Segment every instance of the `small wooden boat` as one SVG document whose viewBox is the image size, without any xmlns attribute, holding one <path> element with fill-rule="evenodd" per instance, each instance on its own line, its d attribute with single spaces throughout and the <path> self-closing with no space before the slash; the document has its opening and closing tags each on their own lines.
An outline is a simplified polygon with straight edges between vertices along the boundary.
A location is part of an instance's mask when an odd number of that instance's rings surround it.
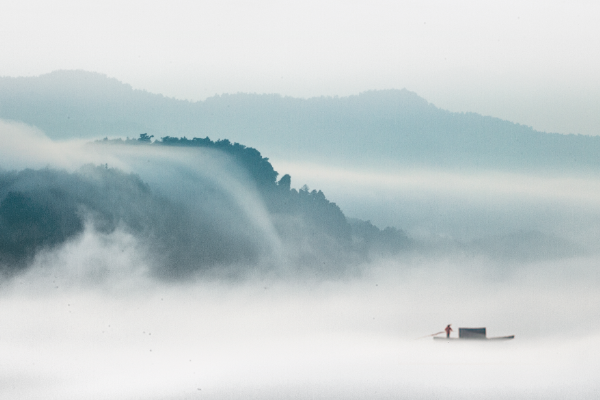
<svg viewBox="0 0 600 400">
<path fill-rule="evenodd" d="M 514 335 L 497 337 L 492 337 L 488 338 L 486 334 L 486 328 L 459 328 L 459 338 L 433 337 L 434 340 L 454 341 L 461 340 L 509 340 L 514 339 Z"/>
</svg>

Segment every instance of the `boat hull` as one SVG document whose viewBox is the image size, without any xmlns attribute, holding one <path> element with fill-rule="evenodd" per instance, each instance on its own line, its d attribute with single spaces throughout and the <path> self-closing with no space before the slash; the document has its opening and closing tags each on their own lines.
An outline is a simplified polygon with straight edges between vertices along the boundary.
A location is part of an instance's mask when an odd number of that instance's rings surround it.
<svg viewBox="0 0 600 400">
<path fill-rule="evenodd" d="M 514 339 L 514 335 L 509 335 L 511 336 L 493 337 L 489 338 L 485 337 L 477 338 L 455 338 L 437 337 L 433 337 L 434 340 L 453 341 L 495 341 L 510 340 Z"/>
</svg>

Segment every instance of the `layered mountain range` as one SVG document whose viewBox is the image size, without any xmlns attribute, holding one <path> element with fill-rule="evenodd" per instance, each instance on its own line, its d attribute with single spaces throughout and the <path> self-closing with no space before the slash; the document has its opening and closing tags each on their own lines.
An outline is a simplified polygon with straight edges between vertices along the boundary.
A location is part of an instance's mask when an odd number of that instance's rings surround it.
<svg viewBox="0 0 600 400">
<path fill-rule="evenodd" d="M 142 133 L 162 137 L 209 137 L 213 139 L 227 139 L 257 148 L 273 157 L 302 160 L 343 162 L 351 158 L 354 163 L 367 165 L 375 161 L 395 165 L 410 165 L 452 168 L 476 168 L 514 170 L 549 170 L 594 169 L 600 166 L 600 137 L 547 133 L 536 131 L 530 127 L 472 113 L 454 113 L 440 109 L 408 90 L 371 91 L 348 97 L 318 97 L 306 99 L 286 97 L 274 94 L 232 94 L 215 96 L 198 102 L 184 101 L 142 91 L 101 74 L 81 71 L 58 71 L 37 77 L 0 78 L 0 118 L 25 122 L 40 128 L 52 139 L 118 137 L 137 137 Z"/>
</svg>

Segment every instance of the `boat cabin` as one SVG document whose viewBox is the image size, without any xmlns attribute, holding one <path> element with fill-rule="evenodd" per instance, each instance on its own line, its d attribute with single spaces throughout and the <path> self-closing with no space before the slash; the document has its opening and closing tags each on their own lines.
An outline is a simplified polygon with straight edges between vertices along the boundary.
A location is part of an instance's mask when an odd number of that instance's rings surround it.
<svg viewBox="0 0 600 400">
<path fill-rule="evenodd" d="M 459 328 L 459 339 L 487 339 L 486 334 L 486 329 L 485 327 L 483 328 Z"/>
</svg>

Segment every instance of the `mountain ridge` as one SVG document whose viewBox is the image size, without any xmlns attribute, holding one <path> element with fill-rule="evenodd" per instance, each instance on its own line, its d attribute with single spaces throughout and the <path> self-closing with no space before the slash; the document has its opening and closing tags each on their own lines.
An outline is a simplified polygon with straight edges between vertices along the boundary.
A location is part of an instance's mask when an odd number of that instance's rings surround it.
<svg viewBox="0 0 600 400">
<path fill-rule="evenodd" d="M 218 95 L 196 102 L 171 98 L 138 89 L 102 74 L 83 71 L 57 71 L 38 77 L 0 78 L 0 118 L 20 121 L 39 127 L 52 139 L 119 137 L 136 137 L 143 132 L 158 137 L 205 137 L 224 138 L 252 146 L 272 156 L 287 159 L 342 162 L 350 158 L 356 163 L 366 165 L 376 161 L 396 165 L 471 168 L 560 170 L 571 169 L 597 169 L 600 165 L 600 137 L 540 132 L 530 127 L 475 113 L 456 113 L 441 109 L 414 93 L 404 89 L 369 91 L 346 97 L 314 97 L 306 99 L 270 94 L 239 93 Z"/>
</svg>

